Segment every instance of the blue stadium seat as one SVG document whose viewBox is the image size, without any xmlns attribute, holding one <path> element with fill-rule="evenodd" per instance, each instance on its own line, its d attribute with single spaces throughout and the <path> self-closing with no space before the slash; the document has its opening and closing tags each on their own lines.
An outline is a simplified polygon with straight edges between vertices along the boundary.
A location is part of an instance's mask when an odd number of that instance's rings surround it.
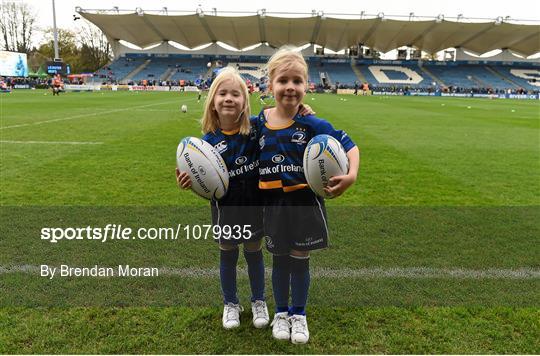
<svg viewBox="0 0 540 356">
<path fill-rule="evenodd" d="M 375 64 L 356 64 L 356 68 L 370 85 L 380 88 L 386 87 L 420 89 L 433 89 L 433 81 L 441 80 L 446 86 L 466 90 L 475 88 L 497 91 L 522 88 L 531 91 L 540 89 L 540 69 L 536 68 L 496 65 L 447 63 L 443 65 L 433 62 L 424 62 L 422 69 L 416 61 L 390 61 L 386 63 L 382 61 Z M 95 72 L 97 80 L 119 82 L 146 61 L 151 61 L 131 79 L 136 82 L 143 79 L 160 81 L 166 79 L 176 82 L 181 80 L 192 81 L 206 77 L 208 73 L 207 63 L 218 59 L 222 61 L 223 66 L 233 66 L 238 69 L 244 79 L 256 82 L 265 74 L 264 67 L 268 59 L 258 56 L 241 56 L 230 58 L 225 56 L 175 57 L 131 57 L 127 55 L 119 58 Z M 361 81 L 351 67 L 350 62 L 338 62 L 331 58 L 314 57 L 308 59 L 309 72 L 308 70 L 309 81 L 317 85 L 322 84 L 321 75 L 326 76 L 334 86 L 338 81 L 341 86 L 352 87 Z"/>
</svg>

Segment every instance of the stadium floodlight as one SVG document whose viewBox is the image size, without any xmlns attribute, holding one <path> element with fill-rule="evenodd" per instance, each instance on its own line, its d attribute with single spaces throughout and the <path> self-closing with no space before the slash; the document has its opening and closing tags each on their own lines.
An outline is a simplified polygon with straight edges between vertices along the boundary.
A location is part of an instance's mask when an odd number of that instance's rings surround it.
<svg viewBox="0 0 540 356">
<path fill-rule="evenodd" d="M 55 58 L 59 58 L 58 38 L 58 33 L 56 23 L 55 3 L 55 0 L 52 0 L 53 23 L 53 32 L 54 48 L 54 52 Z"/>
<path fill-rule="evenodd" d="M 439 23 L 440 23 L 444 21 L 444 14 L 439 14 L 436 19 L 436 22 Z"/>
<path fill-rule="evenodd" d="M 138 16 L 143 16 L 144 14 L 144 10 L 143 12 L 142 8 L 138 7 L 136 8 L 136 12 Z"/>
</svg>

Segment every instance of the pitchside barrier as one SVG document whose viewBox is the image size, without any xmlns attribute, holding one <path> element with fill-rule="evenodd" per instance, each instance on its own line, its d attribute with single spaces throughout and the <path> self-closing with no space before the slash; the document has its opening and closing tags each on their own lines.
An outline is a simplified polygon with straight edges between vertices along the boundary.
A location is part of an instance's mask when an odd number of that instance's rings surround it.
<svg viewBox="0 0 540 356">
<path fill-rule="evenodd" d="M 474 98 L 479 98 L 502 99 L 525 99 L 540 100 L 540 94 L 492 94 L 470 93 L 457 93 L 423 92 L 388 92 L 374 91 L 371 95 L 388 96 L 422 96 L 451 97 Z"/>
<path fill-rule="evenodd" d="M 107 91 L 169 91 L 176 91 L 195 92 L 199 89 L 195 86 L 187 86 L 183 87 L 175 86 L 153 86 L 131 85 L 102 85 L 100 84 L 96 85 L 86 84 L 80 85 L 70 84 L 66 84 L 63 88 L 67 91 L 73 91 L 77 92 L 84 91 L 98 91 L 102 90 Z"/>
<path fill-rule="evenodd" d="M 65 85 L 64 86 L 64 90 L 69 91 L 73 91 L 77 92 L 84 91 L 97 91 L 101 90 L 101 85 L 87 85 L 85 84 L 81 85 L 67 84 Z"/>
<path fill-rule="evenodd" d="M 486 98 L 495 99 L 525 99 L 540 100 L 540 94 L 492 94 L 470 93 L 451 93 L 429 92 L 417 92 L 413 91 L 407 92 L 392 92 L 368 91 L 367 95 L 392 96 L 425 96 L 448 97 Z M 196 86 L 187 86 L 183 87 L 175 86 L 155 86 L 123 85 L 75 85 L 69 84 L 65 86 L 65 90 L 78 92 L 83 91 L 97 91 L 101 90 L 116 91 L 176 91 L 195 92 L 199 90 Z M 340 89 L 336 92 L 339 94 L 346 94 L 350 95 L 354 94 L 354 89 Z M 358 89 L 358 95 L 363 95 L 363 91 Z"/>
</svg>

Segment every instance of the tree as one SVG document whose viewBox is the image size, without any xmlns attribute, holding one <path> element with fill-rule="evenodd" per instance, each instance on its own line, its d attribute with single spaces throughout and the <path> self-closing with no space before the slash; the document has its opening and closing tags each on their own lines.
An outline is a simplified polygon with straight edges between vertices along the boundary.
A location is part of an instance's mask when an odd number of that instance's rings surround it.
<svg viewBox="0 0 540 356">
<path fill-rule="evenodd" d="M 90 71 L 92 72 L 106 65 L 112 58 L 112 51 L 110 45 L 102 31 L 95 26 L 87 22 L 80 28 L 77 36 L 78 42 L 81 45 L 80 50 L 80 63 L 82 71 Z"/>
<path fill-rule="evenodd" d="M 32 35 L 35 29 L 36 16 L 32 8 L 26 3 L 2 1 L 0 4 L 0 30 L 2 43 L 4 50 L 9 51 L 28 53 L 31 48 Z"/>
<path fill-rule="evenodd" d="M 65 29 L 58 29 L 58 40 L 59 54 L 65 63 L 70 64 L 72 72 L 93 72 L 107 64 L 112 58 L 112 52 L 111 47 L 103 33 L 96 27 L 90 24 L 86 24 L 74 31 Z M 42 56 L 50 59 L 54 58 L 54 44 L 53 39 L 54 35 L 52 27 L 44 31 L 45 41 L 37 50 Z"/>
<path fill-rule="evenodd" d="M 77 46 L 77 35 L 73 31 L 65 29 L 57 29 L 58 39 L 59 54 L 65 63 L 70 64 L 73 72 L 79 71 L 81 61 L 79 48 Z M 44 57 L 51 59 L 54 59 L 54 33 L 52 28 L 49 28 L 44 31 L 46 41 L 38 48 L 38 52 Z"/>
</svg>

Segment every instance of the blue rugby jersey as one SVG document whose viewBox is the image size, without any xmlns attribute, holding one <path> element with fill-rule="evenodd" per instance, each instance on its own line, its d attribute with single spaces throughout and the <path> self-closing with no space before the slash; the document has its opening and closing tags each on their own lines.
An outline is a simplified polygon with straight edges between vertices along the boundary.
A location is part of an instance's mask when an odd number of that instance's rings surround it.
<svg viewBox="0 0 540 356">
<path fill-rule="evenodd" d="M 239 130 L 225 131 L 219 129 L 214 133 L 208 133 L 201 138 L 212 145 L 220 153 L 226 164 L 229 174 L 229 184 L 233 185 L 241 180 L 258 177 L 258 169 L 259 161 L 258 159 L 259 153 L 257 127 L 256 123 L 257 117 L 250 118 L 251 126 L 251 130 L 249 135 L 240 135 Z"/>
<path fill-rule="evenodd" d="M 355 147 L 354 143 L 344 131 L 334 129 L 331 124 L 324 120 L 311 115 L 305 116 L 298 115 L 287 125 L 280 127 L 270 127 L 267 122 L 263 110 L 258 117 L 259 145 L 260 149 L 259 166 L 259 189 L 283 189 L 284 193 L 306 188 L 307 184 L 303 171 L 303 156 L 307 143 L 315 136 L 322 134 L 328 134 L 340 141 L 346 152 Z"/>
</svg>

